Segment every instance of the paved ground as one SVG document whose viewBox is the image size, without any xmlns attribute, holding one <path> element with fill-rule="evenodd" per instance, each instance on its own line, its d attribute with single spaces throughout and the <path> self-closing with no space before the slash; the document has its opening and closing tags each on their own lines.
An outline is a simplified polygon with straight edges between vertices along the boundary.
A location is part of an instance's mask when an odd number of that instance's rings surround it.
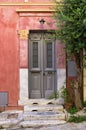
<svg viewBox="0 0 86 130">
<path fill-rule="evenodd" d="M 33 122 L 31 126 L 32 126 L 31 128 L 24 128 L 24 126 L 22 125 L 18 125 L 21 123 L 23 124 L 23 120 L 24 122 L 23 118 L 24 114 L 22 117 L 23 111 L 13 111 L 8 112 L 0 113 L 0 130 L 86 130 L 86 121 L 81 123 L 67 123 L 65 120 L 65 123 L 58 125 L 50 125 L 52 126 L 48 125 L 44 126 L 41 124 L 42 125 L 37 125 L 37 121 L 35 126 L 34 124 L 33 126 Z M 84 109 L 80 111 L 76 114 L 79 115 L 83 115 L 81 116 L 85 115 L 86 117 L 86 112 L 84 112 Z M 3 127 L 4 125 L 4 129 L 1 129 L 1 125 Z M 30 127 L 30 125 L 26 125 L 28 126 Z M 47 125 L 47 120 L 46 123 Z M 30 123 L 29 121 L 28 124 Z"/>
<path fill-rule="evenodd" d="M 19 128 L 12 128 L 14 129 L 10 128 L 12 129 L 7 129 L 8 130 L 86 130 L 86 122 L 82 122 L 84 123 L 67 123 L 62 125 L 52 126 L 43 127 L 35 128 L 23 128 L 17 129 Z M 5 129 L 5 130 L 6 130 L 6 129 Z"/>
</svg>

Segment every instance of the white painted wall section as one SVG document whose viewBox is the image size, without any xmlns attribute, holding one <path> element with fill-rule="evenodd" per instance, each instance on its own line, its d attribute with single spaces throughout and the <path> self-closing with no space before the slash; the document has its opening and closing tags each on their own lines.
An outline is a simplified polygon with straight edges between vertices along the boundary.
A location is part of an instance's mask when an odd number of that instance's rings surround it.
<svg viewBox="0 0 86 130">
<path fill-rule="evenodd" d="M 18 100 L 27 100 L 28 98 L 28 69 L 20 69 L 20 99 Z"/>
<path fill-rule="evenodd" d="M 64 85 L 65 87 L 66 81 L 66 69 L 57 69 L 57 90 L 60 90 Z"/>
</svg>

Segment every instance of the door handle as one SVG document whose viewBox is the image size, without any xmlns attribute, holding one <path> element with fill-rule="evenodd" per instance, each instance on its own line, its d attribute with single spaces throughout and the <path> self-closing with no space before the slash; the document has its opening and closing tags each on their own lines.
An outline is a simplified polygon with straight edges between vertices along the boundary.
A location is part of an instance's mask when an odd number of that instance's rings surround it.
<svg viewBox="0 0 86 130">
<path fill-rule="evenodd" d="M 43 76 L 46 76 L 47 74 L 47 72 L 43 72 Z"/>
<path fill-rule="evenodd" d="M 43 76 L 45 76 L 45 72 L 43 72 Z"/>
</svg>

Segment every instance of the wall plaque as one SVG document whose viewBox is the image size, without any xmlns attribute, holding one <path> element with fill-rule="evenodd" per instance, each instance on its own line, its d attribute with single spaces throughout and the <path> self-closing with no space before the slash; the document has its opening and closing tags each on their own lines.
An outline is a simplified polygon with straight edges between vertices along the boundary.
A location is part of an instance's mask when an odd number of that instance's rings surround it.
<svg viewBox="0 0 86 130">
<path fill-rule="evenodd" d="M 18 32 L 20 40 L 21 39 L 28 39 L 29 30 L 20 30 Z"/>
<path fill-rule="evenodd" d="M 77 75 L 76 67 L 75 62 L 71 60 L 72 61 L 68 61 L 67 66 L 67 72 L 68 70 L 67 74 L 68 72 L 68 77 L 76 77 Z"/>
</svg>

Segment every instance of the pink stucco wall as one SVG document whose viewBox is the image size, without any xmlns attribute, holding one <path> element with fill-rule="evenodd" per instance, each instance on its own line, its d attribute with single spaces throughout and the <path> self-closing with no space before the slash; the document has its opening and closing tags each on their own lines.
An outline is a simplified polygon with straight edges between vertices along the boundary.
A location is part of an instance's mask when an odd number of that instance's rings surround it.
<svg viewBox="0 0 86 130">
<path fill-rule="evenodd" d="M 0 91 L 7 91 L 9 95 L 9 104 L 10 106 L 14 106 L 18 105 L 19 95 L 20 88 L 19 79 L 19 69 L 22 68 L 28 68 L 28 44 L 29 44 L 27 39 L 23 39 L 23 40 L 19 38 L 18 31 L 23 29 L 26 30 L 49 30 L 56 29 L 55 22 L 51 16 L 51 13 L 21 13 L 16 12 L 16 9 L 23 8 L 27 8 L 28 10 L 28 7 L 33 9 L 33 7 L 27 6 L 0 6 Z M 65 65 L 64 54 L 61 58 L 60 54 L 62 54 L 62 47 L 64 45 L 59 44 L 57 46 L 56 44 L 57 52 L 57 61 L 58 59 L 57 66 L 59 68 L 65 68 Z M 2 0 L 1 2 L 23 2 L 23 0 L 14 0 L 16 1 L 10 0 Z M 39 21 L 42 19 L 40 18 L 44 18 L 45 22 L 46 21 L 44 25 L 42 26 L 41 26 Z M 29 2 L 40 2 L 37 0 L 29 0 Z M 42 8 L 41 6 L 39 7 L 35 6 L 34 9 L 37 8 Z M 39 1 L 44 3 L 44 0 L 41 0 Z M 50 0 L 45 0 L 45 2 L 48 2 Z M 46 8 L 48 8 L 47 5 Z M 44 6 L 43 8 L 45 8 Z"/>
<path fill-rule="evenodd" d="M 18 15 L 15 13 L 13 8 L 6 7 L 4 8 L 5 7 L 0 7 L 0 18 L 1 16 L 0 21 L 0 91 L 7 91 L 9 94 L 9 104 L 12 105 L 16 105 L 17 103 L 18 98 L 19 84 L 19 46 L 17 34 L 17 27 Z"/>
</svg>

